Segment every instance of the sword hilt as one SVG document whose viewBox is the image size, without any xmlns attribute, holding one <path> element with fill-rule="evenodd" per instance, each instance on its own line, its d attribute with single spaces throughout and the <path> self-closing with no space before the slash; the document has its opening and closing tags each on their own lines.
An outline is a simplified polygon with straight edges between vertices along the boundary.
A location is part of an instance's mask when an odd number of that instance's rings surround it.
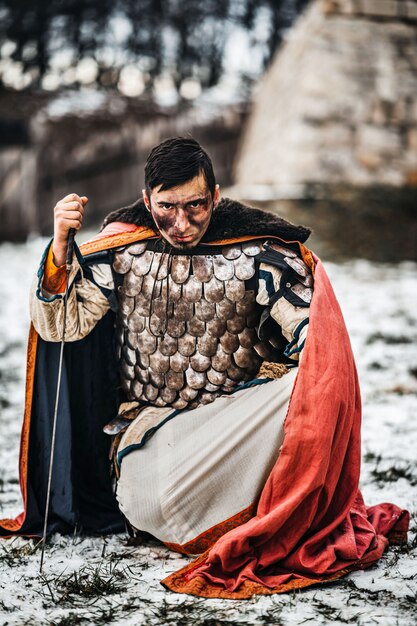
<svg viewBox="0 0 417 626">
<path fill-rule="evenodd" d="M 73 228 L 69 229 L 68 238 L 67 250 L 66 259 L 66 265 L 68 271 L 72 268 L 72 263 L 74 247 L 75 230 L 76 229 Z"/>
</svg>

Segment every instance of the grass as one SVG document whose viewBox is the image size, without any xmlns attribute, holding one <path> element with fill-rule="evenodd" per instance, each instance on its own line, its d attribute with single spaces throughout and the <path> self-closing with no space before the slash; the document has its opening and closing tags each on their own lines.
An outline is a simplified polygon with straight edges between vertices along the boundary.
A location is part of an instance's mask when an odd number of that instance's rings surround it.
<svg viewBox="0 0 417 626">
<path fill-rule="evenodd" d="M 86 618 L 77 613 L 72 612 L 67 615 L 57 619 L 58 620 L 53 620 L 49 622 L 50 626 L 74 626 L 85 623 L 87 622 Z"/>
<path fill-rule="evenodd" d="M 10 567 L 18 567 L 27 562 L 36 550 L 36 546 L 29 540 L 23 544 L 19 540 L 16 545 L 16 540 L 21 538 L 16 538 L 5 541 L 0 541 L 0 564 L 4 563 Z"/>
<path fill-rule="evenodd" d="M 368 336 L 365 344 L 370 345 L 378 341 L 381 341 L 386 344 L 389 345 L 408 344 L 413 342 L 413 338 L 405 335 L 392 335 L 387 333 L 377 332 Z"/>
<path fill-rule="evenodd" d="M 412 486 L 417 485 L 417 477 L 414 466 L 410 463 L 406 464 L 401 464 L 401 462 L 381 468 L 381 463 L 387 463 L 387 459 L 383 459 L 382 455 L 377 455 L 370 451 L 369 451 L 364 454 L 364 461 L 368 463 L 375 462 L 375 466 L 370 470 L 370 474 L 374 482 L 381 486 L 387 483 L 395 482 L 402 478 L 406 479 Z"/>
<path fill-rule="evenodd" d="M 104 596 L 122 593 L 126 589 L 128 578 L 125 568 L 121 569 L 118 561 L 101 560 L 96 566 L 88 565 L 83 566 L 78 570 L 66 576 L 62 574 L 57 577 L 49 577 L 42 574 L 39 578 L 41 582 L 43 595 L 57 604 L 67 603 L 76 604 L 81 602 L 84 606 L 86 600 L 94 601 Z"/>
<path fill-rule="evenodd" d="M 417 602 L 417 593 L 410 589 L 410 593 L 400 597 L 385 589 L 377 590 L 366 589 L 357 587 L 357 586 L 353 580 L 348 579 L 344 582 L 346 587 L 351 590 L 350 597 L 359 599 L 363 601 L 365 597 L 370 606 L 379 607 L 383 607 L 389 605 L 396 606 L 397 610 L 405 611 L 411 615 L 415 614 L 415 609 Z"/>
</svg>

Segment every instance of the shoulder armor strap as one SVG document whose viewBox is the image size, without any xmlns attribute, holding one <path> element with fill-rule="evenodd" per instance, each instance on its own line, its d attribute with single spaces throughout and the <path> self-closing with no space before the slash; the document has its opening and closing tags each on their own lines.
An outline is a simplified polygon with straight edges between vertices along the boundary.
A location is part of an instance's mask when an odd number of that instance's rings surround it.
<svg viewBox="0 0 417 626">
<path fill-rule="evenodd" d="M 282 296 L 295 306 L 304 307 L 308 307 L 311 302 L 313 281 L 311 270 L 306 264 L 301 257 L 296 254 L 293 250 L 279 245 L 274 242 L 266 242 L 264 245 L 264 251 L 256 257 L 258 262 L 268 264 L 281 270 L 280 286 L 278 291 L 272 295 L 269 301 L 269 306 L 271 306 Z"/>
</svg>

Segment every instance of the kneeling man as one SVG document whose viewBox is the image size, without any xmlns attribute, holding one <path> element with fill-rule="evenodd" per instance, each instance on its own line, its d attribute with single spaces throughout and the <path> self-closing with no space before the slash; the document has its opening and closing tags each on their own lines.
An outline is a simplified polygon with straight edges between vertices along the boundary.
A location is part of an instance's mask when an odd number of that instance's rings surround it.
<svg viewBox="0 0 417 626">
<path fill-rule="evenodd" d="M 64 488 L 51 499 L 55 527 L 78 523 L 85 529 L 111 533 L 118 524 L 102 453 L 110 446 L 101 429 L 111 436 L 117 503 L 133 535 L 146 530 L 171 548 L 187 554 L 204 554 L 195 563 L 163 581 L 172 590 L 217 597 L 247 597 L 253 593 L 271 593 L 338 577 L 350 569 L 372 563 L 383 553 L 389 532 L 405 533 L 406 514 L 390 504 L 373 513 L 366 510 L 358 490 L 360 398 L 354 363 L 340 311 L 319 260 L 304 245 L 310 230 L 220 196 L 209 156 L 194 139 L 174 137 L 153 148 L 147 160 L 142 198 L 132 205 L 109 214 L 99 235 L 79 249 L 70 274 L 65 339 L 68 343 L 65 363 L 67 392 L 63 398 L 66 426 L 60 426 L 73 443 L 64 450 L 58 442 L 56 489 L 62 473 Z M 86 197 L 71 193 L 55 205 L 55 234 L 43 257 L 31 298 L 31 315 L 36 332 L 47 346 L 62 340 L 68 230 L 81 228 Z M 35 428 L 39 442 L 46 429 Z"/>
</svg>

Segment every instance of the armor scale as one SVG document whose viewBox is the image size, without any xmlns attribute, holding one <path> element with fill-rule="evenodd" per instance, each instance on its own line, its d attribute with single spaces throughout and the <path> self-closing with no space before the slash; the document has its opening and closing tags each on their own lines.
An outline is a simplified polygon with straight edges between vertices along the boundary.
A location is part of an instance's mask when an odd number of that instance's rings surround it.
<svg viewBox="0 0 417 626">
<path fill-rule="evenodd" d="M 255 256 L 263 251 L 263 242 L 251 242 L 224 247 L 205 246 L 204 254 L 191 251 L 170 253 L 153 251 L 148 242 L 129 245 L 116 251 L 113 263 L 114 272 L 123 275 L 123 282 L 118 288 L 119 305 L 116 326 L 116 343 L 117 355 L 120 360 L 121 384 L 128 400 L 142 401 L 158 407 L 171 406 L 177 409 L 190 408 L 209 403 L 223 393 L 232 391 L 239 383 L 250 380 L 256 375 L 263 360 L 280 361 L 281 353 L 267 340 L 260 340 L 256 331 L 263 308 L 257 303 L 255 290 L 248 288 L 247 282 L 255 276 Z"/>
</svg>

